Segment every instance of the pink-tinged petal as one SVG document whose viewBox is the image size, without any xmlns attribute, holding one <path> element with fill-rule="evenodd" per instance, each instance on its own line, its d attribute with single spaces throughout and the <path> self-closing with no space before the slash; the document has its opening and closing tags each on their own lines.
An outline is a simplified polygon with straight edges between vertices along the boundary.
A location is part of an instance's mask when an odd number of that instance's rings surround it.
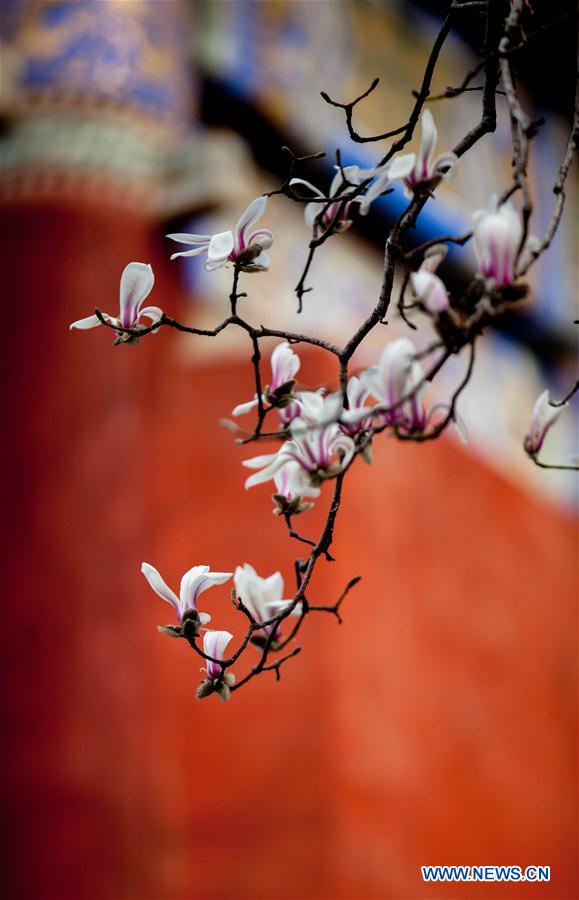
<svg viewBox="0 0 579 900">
<path fill-rule="evenodd" d="M 411 274 L 410 278 L 412 290 L 415 295 L 429 312 L 437 314 L 449 308 L 449 298 L 445 286 L 439 277 L 430 271 L 419 271 Z"/>
<path fill-rule="evenodd" d="M 416 161 L 416 171 L 418 180 L 426 180 L 432 176 L 432 161 L 437 141 L 437 131 L 432 114 L 429 109 L 425 109 L 422 113 L 421 120 L 422 137 Z"/>
<path fill-rule="evenodd" d="M 285 342 L 276 346 L 273 351 L 270 359 L 272 374 L 271 390 L 275 391 L 280 386 L 293 380 L 300 368 L 301 361 L 298 355 L 293 351 L 288 343 Z"/>
<path fill-rule="evenodd" d="M 548 390 L 544 390 L 540 395 L 536 401 L 533 408 L 529 430 L 527 438 L 529 449 L 533 452 L 538 452 L 541 448 L 547 433 L 552 426 L 564 410 L 568 406 L 568 402 L 559 406 L 555 406 L 551 404 Z"/>
<path fill-rule="evenodd" d="M 234 247 L 234 239 L 231 231 L 219 233 L 212 237 L 208 249 L 208 265 L 217 262 L 222 263 L 228 259 Z"/>
<path fill-rule="evenodd" d="M 236 406 L 233 410 L 231 414 L 236 417 L 243 415 L 249 412 L 258 406 L 258 401 L 257 396 L 254 400 L 243 403 Z"/>
<path fill-rule="evenodd" d="M 154 591 L 160 597 L 173 606 L 177 613 L 179 621 L 181 621 L 183 611 L 180 605 L 179 600 L 176 595 L 168 586 L 163 579 L 158 571 L 152 566 L 144 562 L 141 567 L 141 571 Z"/>
<path fill-rule="evenodd" d="M 204 244 L 208 245 L 213 235 L 207 235 L 184 233 L 172 233 L 166 235 L 166 237 L 177 242 L 185 244 Z"/>
<path fill-rule="evenodd" d="M 217 660 L 223 659 L 227 646 L 233 637 L 231 633 L 224 631 L 206 631 L 204 637 L 203 648 L 206 655 L 212 657 Z M 206 660 L 206 671 L 208 678 L 219 678 L 222 673 L 222 668 L 219 664 Z"/>
<path fill-rule="evenodd" d="M 455 168 L 459 158 L 450 150 L 439 155 L 434 162 L 434 172 L 441 175 L 445 179 L 450 179 L 455 173 Z"/>
<path fill-rule="evenodd" d="M 76 321 L 70 324 L 69 329 L 72 330 L 84 330 L 91 329 L 98 326 L 102 324 L 98 317 L 95 314 L 90 316 Z"/>
<path fill-rule="evenodd" d="M 206 253 L 208 249 L 208 245 L 204 245 L 188 251 L 183 251 L 177 252 L 171 255 L 170 259 L 172 260 L 181 257 L 185 258 L 194 257 Z"/>
<path fill-rule="evenodd" d="M 267 207 L 267 202 L 268 198 L 265 196 L 260 196 L 250 203 L 238 221 L 235 227 L 235 247 L 238 253 L 246 248 L 248 243 L 246 236 L 248 230 L 264 213 Z"/>
<path fill-rule="evenodd" d="M 262 229 L 249 233 L 248 238 L 248 246 L 257 243 L 265 250 L 269 249 L 273 243 L 273 233 L 267 229 Z"/>
<path fill-rule="evenodd" d="M 140 306 L 152 290 L 154 283 L 154 275 L 151 265 L 137 262 L 127 264 L 122 274 L 120 284 L 120 322 L 123 327 L 131 327 L 137 322 Z"/>
<path fill-rule="evenodd" d="M 216 585 L 223 584 L 230 578 L 232 573 L 227 573 L 211 572 L 209 566 L 203 565 L 193 567 L 182 576 L 180 588 L 180 600 L 183 611 L 196 608 L 197 599 L 203 592 Z"/>
</svg>

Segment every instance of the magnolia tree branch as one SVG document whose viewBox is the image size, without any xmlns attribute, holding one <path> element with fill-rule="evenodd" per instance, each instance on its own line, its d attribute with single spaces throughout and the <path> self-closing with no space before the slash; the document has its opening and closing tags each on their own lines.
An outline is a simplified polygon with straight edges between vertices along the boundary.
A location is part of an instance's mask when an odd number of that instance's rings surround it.
<svg viewBox="0 0 579 900">
<path fill-rule="evenodd" d="M 176 608 L 180 624 L 159 629 L 173 637 L 184 638 L 205 664 L 206 678 L 197 690 L 199 699 L 214 693 L 223 700 L 264 672 L 272 671 L 279 681 L 281 667 L 300 652 L 299 646 L 280 656 L 313 613 L 329 613 L 342 623 L 342 604 L 361 576 L 353 577 L 335 603 L 311 602 L 308 593 L 320 558 L 332 563 L 331 549 L 347 476 L 359 458 L 370 464 L 373 441 L 385 432 L 400 441 L 424 442 L 437 439 L 453 424 L 465 435 L 456 406 L 474 371 L 477 343 L 492 322 L 515 307 L 528 291 L 520 279 L 551 243 L 562 218 L 565 185 L 577 141 L 577 101 L 573 126 L 553 188 L 556 205 L 542 241 L 530 236 L 533 205 L 527 170 L 531 144 L 539 126 L 524 111 L 516 81 L 517 52 L 542 30 L 526 35 L 525 21 L 529 11 L 525 0 L 512 0 L 507 16 L 502 0 L 451 3 L 435 39 L 406 123 L 372 136 L 362 136 L 353 126 L 354 111 L 378 87 L 378 78 L 352 102 L 338 102 L 322 91 L 324 101 L 343 111 L 349 138 L 362 144 L 397 138 L 372 170 L 344 165 L 339 149 L 336 153 L 336 175 L 329 189 L 322 190 L 295 176 L 300 164 L 325 154 L 297 157 L 287 147 L 288 173 L 279 188 L 252 202 L 233 231 L 212 236 L 170 235 L 177 242 L 199 246 L 185 256 L 208 252 L 208 269 L 234 264 L 228 315 L 211 330 L 182 324 L 155 307 L 143 309 L 131 298 L 116 319 L 100 311 L 71 327 L 86 328 L 101 324 L 115 331 L 115 344 L 134 343 L 163 328 L 212 339 L 233 325 L 249 335 L 255 399 L 232 410 L 233 417 L 255 411 L 252 431 L 225 420 L 240 444 L 274 441 L 276 451 L 244 462 L 255 471 L 246 486 L 274 479 L 274 512 L 283 520 L 290 538 L 307 548 L 307 555 L 294 561 L 297 586 L 291 598 L 284 598 L 280 572 L 264 580 L 248 564 L 235 570 L 233 602 L 244 624 L 229 656 L 224 652 L 233 635 L 207 628 L 208 616 L 198 611 L 199 595 L 213 584 L 223 583 L 232 573 L 211 573 L 207 567 L 195 567 L 183 577 L 179 599 L 149 564 L 142 568 L 153 589 Z M 301 312 L 314 259 L 327 241 L 350 226 L 352 213 L 365 214 L 371 201 L 390 192 L 389 182 L 402 178 L 409 196 L 408 204 L 385 237 L 382 282 L 373 307 L 342 346 L 308 334 L 253 324 L 238 313 L 245 273 L 267 269 L 271 233 L 264 229 L 249 233 L 250 226 L 263 213 L 267 198 L 278 194 L 303 205 L 310 235 L 304 268 L 295 290 Z M 496 95 L 503 93 L 511 126 L 513 169 L 497 204 L 473 215 L 473 230 L 461 235 L 446 235 L 406 249 L 418 218 L 459 160 L 497 127 Z M 437 62 L 457 16 L 471 15 L 484 18 L 484 45 L 481 61 L 466 74 L 459 86 L 431 96 Z M 419 351 L 408 337 L 388 342 L 379 363 L 356 376 L 350 371 L 354 355 L 374 328 L 387 323 L 397 274 L 403 275 L 395 308 L 412 331 L 414 315 L 428 318 L 436 339 Z M 480 119 L 451 150 L 435 158 L 436 131 L 428 100 L 450 100 L 468 90 L 482 90 Z M 336 393 L 303 391 L 295 381 L 300 362 L 292 347 L 310 345 L 328 353 L 336 368 Z M 451 296 L 436 271 L 449 243 L 461 247 L 473 238 L 479 268 L 460 296 Z M 547 431 L 578 390 L 579 382 L 562 401 L 552 403 L 546 390 L 537 401 L 524 447 L 532 462 L 543 468 L 576 468 L 543 463 L 538 458 Z M 423 394 L 449 359 L 467 347 L 466 370 L 448 400 L 427 409 Z M 334 488 L 319 537 L 306 537 L 293 526 L 295 517 L 306 512 L 330 480 Z M 270 358 L 271 377 L 264 374 L 262 339 L 282 339 Z M 230 669 L 258 649 L 258 657 L 238 680 Z M 419 122 L 423 133 L 418 153 L 400 155 L 412 139 Z M 518 193 L 523 198 L 520 216 L 507 200 Z M 470 83 L 482 72 L 483 87 L 473 88 Z M 148 317 L 152 324 L 143 325 L 139 317 Z"/>
</svg>

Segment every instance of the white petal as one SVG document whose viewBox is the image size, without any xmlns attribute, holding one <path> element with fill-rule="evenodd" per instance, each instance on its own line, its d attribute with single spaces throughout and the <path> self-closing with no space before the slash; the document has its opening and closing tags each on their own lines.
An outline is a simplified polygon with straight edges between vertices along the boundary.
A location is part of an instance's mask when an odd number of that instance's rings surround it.
<svg viewBox="0 0 579 900">
<path fill-rule="evenodd" d="M 360 202 L 359 211 L 361 215 L 366 215 L 369 208 L 372 202 L 379 197 L 386 187 L 389 180 L 389 173 L 387 169 L 379 175 L 371 184 L 365 195 L 361 198 Z"/>
<path fill-rule="evenodd" d="M 98 317 L 95 314 L 90 316 L 76 321 L 70 324 L 69 329 L 85 330 L 93 328 L 98 326 L 102 324 Z"/>
<path fill-rule="evenodd" d="M 301 186 L 306 187 L 315 196 L 320 197 L 324 196 L 322 192 L 316 187 L 309 182 L 303 179 L 298 178 L 294 178 L 290 180 L 289 187 Z M 297 195 L 301 197 L 304 195 L 301 191 L 296 191 Z"/>
<path fill-rule="evenodd" d="M 455 173 L 455 168 L 459 158 L 451 151 L 448 151 L 438 156 L 434 163 L 434 171 L 441 174 L 443 178 L 447 180 L 453 177 Z"/>
<path fill-rule="evenodd" d="M 172 233 L 166 235 L 166 237 L 180 243 L 187 244 L 198 244 L 200 243 L 207 244 L 211 241 L 212 235 L 207 235 L 184 233 Z"/>
<path fill-rule="evenodd" d="M 206 271 L 214 271 L 221 268 L 226 267 L 227 259 L 219 260 L 208 261 L 205 266 Z"/>
<path fill-rule="evenodd" d="M 248 468 L 256 469 L 261 468 L 265 466 L 270 464 L 273 460 L 277 458 L 278 453 L 262 455 L 245 460 L 242 461 L 242 465 Z"/>
<path fill-rule="evenodd" d="M 258 400 L 256 397 L 254 400 L 243 403 L 236 406 L 233 410 L 231 414 L 236 417 L 246 414 L 257 406 L 258 406 Z"/>
<path fill-rule="evenodd" d="M 415 165 L 416 157 L 415 153 L 411 153 L 393 158 L 388 167 L 388 173 L 390 180 L 407 177 L 410 173 Z"/>
<path fill-rule="evenodd" d="M 127 264 L 122 274 L 120 284 L 120 322 L 123 327 L 132 327 L 137 321 L 139 308 L 154 286 L 154 275 L 151 265 L 137 262 Z"/>
<path fill-rule="evenodd" d="M 188 251 L 177 252 L 171 255 L 170 259 L 172 260 L 181 257 L 194 257 L 206 252 L 208 248 L 208 245 L 204 245 Z"/>
<path fill-rule="evenodd" d="M 158 571 L 152 566 L 147 563 L 143 562 L 141 567 L 141 571 L 154 591 L 159 596 L 174 607 L 178 614 L 180 621 L 182 612 L 178 598 L 165 582 Z"/>
<path fill-rule="evenodd" d="M 216 659 L 223 659 L 224 653 L 226 648 L 233 636 L 231 633 L 224 631 L 207 631 L 204 636 L 204 651 L 207 655 Z"/>
<path fill-rule="evenodd" d="M 421 121 L 422 136 L 416 163 L 419 179 L 422 179 L 431 177 L 431 165 L 437 141 L 437 131 L 431 111 L 427 108 L 422 112 Z"/>
<path fill-rule="evenodd" d="M 226 261 L 234 248 L 234 240 L 231 231 L 221 233 L 217 234 L 212 237 L 208 248 L 208 257 L 209 263 Z"/>
<path fill-rule="evenodd" d="M 150 318 L 152 324 L 160 320 L 163 315 L 163 311 L 157 307 L 152 306 L 143 308 L 140 312 L 140 316 L 144 316 Z"/>
<path fill-rule="evenodd" d="M 324 203 L 308 203 L 304 209 L 304 216 L 307 227 L 313 228 L 315 221 L 317 217 L 324 207 Z"/>
<path fill-rule="evenodd" d="M 252 201 L 241 216 L 235 227 L 235 246 L 239 249 L 244 249 L 247 245 L 246 234 L 248 230 L 264 213 L 267 207 L 267 202 L 268 198 L 265 196 L 260 196 Z"/>
<path fill-rule="evenodd" d="M 455 411 L 453 422 L 462 442 L 466 445 L 468 442 L 468 435 L 465 423 L 461 416 Z"/>
</svg>

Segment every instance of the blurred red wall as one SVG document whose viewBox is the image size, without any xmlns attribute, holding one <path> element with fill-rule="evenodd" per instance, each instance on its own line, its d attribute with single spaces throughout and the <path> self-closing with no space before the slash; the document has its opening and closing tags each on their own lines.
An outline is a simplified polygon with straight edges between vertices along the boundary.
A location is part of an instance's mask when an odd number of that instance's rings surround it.
<svg viewBox="0 0 579 900">
<path fill-rule="evenodd" d="M 251 391 L 250 367 L 220 358 L 215 365 L 187 366 L 178 350 L 180 337 L 165 330 L 136 347 L 112 348 L 110 332 L 69 333 L 68 324 L 98 306 L 115 313 L 120 272 L 129 259 L 151 262 L 158 278 L 152 303 L 185 317 L 176 271 L 146 222 L 114 211 L 59 208 L 53 204 L 7 208 L 2 240 L 5 523 L 2 543 L 5 592 L 2 642 L 5 739 L 3 743 L 6 896 L 13 898 L 164 898 L 268 898 L 334 898 L 398 900 L 431 897 L 576 897 L 576 553 L 572 523 L 485 468 L 467 451 L 446 440 L 420 447 L 380 441 L 372 468 L 357 462 L 348 481 L 335 541 L 336 563 L 320 565 L 314 596 L 332 600 L 355 573 L 364 578 L 345 603 L 342 628 L 331 617 L 312 618 L 303 632 L 301 657 L 288 663 L 280 685 L 266 673 L 227 704 L 193 700 L 200 667 L 186 645 L 155 633 L 171 616 L 138 573 L 142 560 L 152 562 L 174 586 L 186 568 L 201 562 L 223 571 L 249 560 L 262 575 L 281 568 L 290 586 L 295 551 L 272 514 L 268 488 L 244 492 L 240 459 L 249 455 L 216 422 Z M 418 866 L 437 863 L 551 865 L 551 884 L 424 885 Z M 205 595 L 216 626 L 241 631 L 226 588 Z M 317 355 L 304 353 L 302 371 L 312 381 L 331 377 Z M 313 536 L 323 513 L 321 501 L 299 524 Z"/>
</svg>

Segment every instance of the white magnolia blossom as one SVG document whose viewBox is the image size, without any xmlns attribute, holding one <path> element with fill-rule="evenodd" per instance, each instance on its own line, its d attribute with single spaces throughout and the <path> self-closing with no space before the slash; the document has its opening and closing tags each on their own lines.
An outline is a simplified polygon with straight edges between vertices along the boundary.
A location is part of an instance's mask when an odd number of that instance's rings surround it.
<svg viewBox="0 0 579 900">
<path fill-rule="evenodd" d="M 226 631 L 217 631 L 209 630 L 205 632 L 203 640 L 203 650 L 206 655 L 216 660 L 223 660 L 226 648 L 233 637 L 232 634 Z M 223 667 L 217 662 L 206 660 L 206 665 L 204 669 L 209 680 L 221 679 L 223 672 Z M 229 684 L 233 681 L 233 676 L 229 676 Z"/>
<path fill-rule="evenodd" d="M 421 265 L 418 270 L 410 275 L 410 283 L 412 292 L 429 313 L 437 315 L 449 308 L 449 297 L 445 286 L 439 276 L 434 273 L 446 255 L 447 247 L 442 244 L 436 244 L 426 254 Z"/>
<path fill-rule="evenodd" d="M 182 623 L 185 616 L 193 611 L 197 612 L 202 625 L 211 621 L 211 616 L 206 613 L 199 613 L 197 609 L 197 600 L 201 593 L 216 585 L 223 584 L 232 577 L 232 573 L 211 572 L 209 566 L 205 565 L 194 566 L 184 574 L 181 580 L 179 598 L 168 586 L 155 568 L 147 563 L 143 563 L 140 569 L 151 587 L 160 597 L 173 606 L 177 614 L 179 623 Z"/>
<path fill-rule="evenodd" d="M 407 434 L 423 433 L 433 415 L 438 408 L 449 412 L 449 404 L 443 403 L 437 404 L 427 411 L 422 398 L 426 386 L 423 368 L 418 359 L 416 349 L 411 339 L 407 337 L 402 337 L 386 345 L 377 364 L 360 374 L 360 384 L 380 402 L 374 406 L 348 410 L 342 413 L 342 422 L 356 423 L 371 416 L 378 416 L 382 423 L 395 428 Z M 452 419 L 462 441 L 466 443 L 468 439 L 465 426 L 458 413 L 454 409 Z"/>
<path fill-rule="evenodd" d="M 236 593 L 257 623 L 263 622 L 275 615 L 280 607 L 292 602 L 283 599 L 284 585 L 283 577 L 279 571 L 266 578 L 261 577 L 249 563 L 237 567 L 234 574 L 234 581 Z M 281 636 L 281 628 L 272 624 L 259 630 L 267 636 L 275 626 L 274 640 L 278 640 Z"/>
<path fill-rule="evenodd" d="M 472 216 L 474 225 L 473 229 L 474 247 L 478 263 L 479 272 L 486 278 L 492 279 L 499 287 L 511 284 L 516 280 L 516 262 L 522 236 L 522 225 L 520 217 L 510 202 L 497 206 L 497 195 L 493 195 L 486 210 L 478 210 Z"/>
<path fill-rule="evenodd" d="M 372 419 L 371 415 L 362 415 L 362 411 L 371 412 L 366 405 L 366 401 L 369 396 L 369 392 L 363 381 L 358 376 L 351 376 L 348 382 L 347 389 L 348 406 L 350 411 L 355 412 L 357 417 L 356 421 L 352 422 L 344 421 L 345 413 L 342 414 L 340 424 L 341 430 L 352 438 L 368 429 L 372 423 Z"/>
<path fill-rule="evenodd" d="M 408 154 L 393 159 L 382 167 L 364 169 L 354 165 L 343 167 L 335 166 L 336 172 L 329 189 L 328 197 L 336 201 L 328 203 L 322 200 L 325 196 L 323 192 L 306 180 L 297 177 L 290 181 L 290 187 L 300 186 L 318 198 L 318 201 L 306 204 L 304 211 L 305 220 L 308 227 L 313 227 L 316 220 L 321 213 L 320 222 L 322 227 L 327 228 L 336 220 L 335 231 L 342 232 L 351 226 L 350 210 L 356 205 L 361 215 L 366 215 L 372 202 L 382 194 L 390 181 L 406 176 L 412 169 L 415 159 L 415 154 Z M 348 188 L 345 184 L 344 177 L 349 184 L 357 187 L 370 178 L 374 179 L 364 194 L 344 203 Z"/>
<path fill-rule="evenodd" d="M 245 483 L 245 487 L 249 488 L 272 479 L 281 470 L 291 462 L 297 463 L 309 479 L 312 486 L 318 487 L 320 480 L 337 475 L 348 465 L 355 452 L 355 445 L 353 440 L 341 430 L 337 422 L 327 425 L 319 425 L 311 427 L 297 419 L 290 424 L 291 439 L 285 442 L 277 453 L 256 457 L 243 461 L 243 465 L 249 468 L 261 470 L 250 476 Z"/>
<path fill-rule="evenodd" d="M 526 445 L 527 449 L 530 453 L 537 454 L 541 449 L 547 433 L 569 403 L 565 403 L 557 406 L 551 404 L 549 392 L 546 388 L 540 395 L 536 401 L 533 408 L 529 430 L 526 440 Z"/>
<path fill-rule="evenodd" d="M 144 328 L 159 321 L 164 313 L 160 308 L 153 306 L 143 308 L 142 304 L 153 288 L 154 282 L 154 275 L 151 265 L 139 262 L 131 262 L 124 268 L 120 282 L 120 312 L 118 317 L 112 317 L 107 314 L 103 314 L 103 318 L 112 325 L 123 328 L 138 328 L 141 317 L 147 317 L 151 322 L 139 327 Z M 70 329 L 84 330 L 93 328 L 103 324 L 95 314 L 74 322 L 70 325 Z"/>
<path fill-rule="evenodd" d="M 414 166 L 404 181 L 409 193 L 413 192 L 419 185 L 426 183 L 437 177 L 448 179 L 454 174 L 454 168 L 459 158 L 451 151 L 446 151 L 435 158 L 434 155 L 437 142 L 438 134 L 431 111 L 425 108 L 420 117 L 422 135 L 418 152 Z"/>
<path fill-rule="evenodd" d="M 296 461 L 288 460 L 285 464 L 276 471 L 273 478 L 276 489 L 276 494 L 290 502 L 298 498 L 309 497 L 314 498 L 319 496 L 321 492 L 320 487 L 311 484 L 307 473 Z M 272 460 L 276 454 L 271 454 L 268 458 Z"/>
<path fill-rule="evenodd" d="M 270 261 L 265 251 L 271 247 L 273 242 L 273 233 L 267 229 L 249 230 L 264 213 L 267 207 L 267 196 L 260 196 L 251 202 L 238 221 L 233 232 L 227 231 L 213 235 L 178 233 L 169 234 L 167 237 L 179 243 L 193 245 L 195 249 L 174 253 L 170 258 L 191 257 L 206 253 L 208 257 L 205 268 L 209 271 L 224 267 L 229 261 L 245 271 L 253 272 L 268 270 Z"/>
<path fill-rule="evenodd" d="M 424 374 L 421 364 L 416 358 L 416 349 L 411 339 L 407 337 L 402 337 L 387 344 L 382 353 L 378 364 L 361 373 L 360 384 L 381 403 L 373 409 L 374 413 L 380 412 L 384 423 L 411 433 L 424 430 L 427 419 L 422 399 Z M 363 413 L 354 411 L 343 413 L 343 420 L 356 422 Z"/>
<path fill-rule="evenodd" d="M 280 390 L 283 395 L 290 393 L 295 382 L 295 376 L 300 368 L 301 362 L 299 356 L 293 351 L 288 343 L 285 342 L 276 346 L 272 353 L 270 363 L 271 363 L 272 377 L 271 381 L 262 395 L 262 402 L 271 402 L 270 394 L 275 396 Z M 232 412 L 232 416 L 240 416 L 254 409 L 258 404 L 257 394 L 254 399 L 245 403 L 237 405 Z"/>
</svg>

